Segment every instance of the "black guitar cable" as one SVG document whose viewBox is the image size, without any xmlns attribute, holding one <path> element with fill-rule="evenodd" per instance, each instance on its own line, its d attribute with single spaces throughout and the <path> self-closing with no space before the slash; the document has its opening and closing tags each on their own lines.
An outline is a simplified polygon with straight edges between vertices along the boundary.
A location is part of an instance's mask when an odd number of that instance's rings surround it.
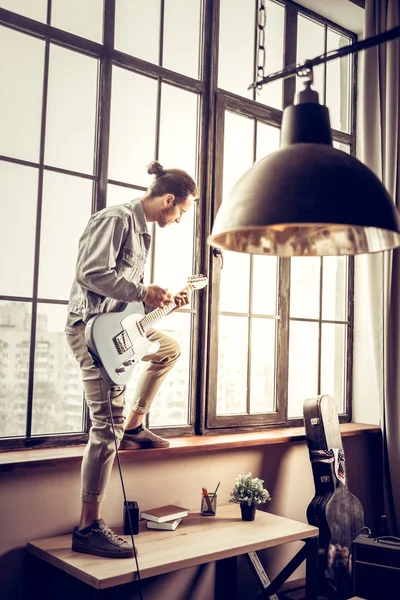
<svg viewBox="0 0 400 600">
<path fill-rule="evenodd" d="M 115 430 L 113 417 L 112 413 L 111 396 L 112 388 L 110 388 L 107 393 L 107 398 L 109 410 L 110 417 L 114 439 L 115 448 L 121 484 L 123 495 L 124 503 L 124 507 L 128 507 L 127 501 L 120 460 L 117 440 Z M 137 555 L 136 548 L 134 541 L 133 531 L 130 514 L 130 510 L 125 510 L 128 518 L 130 535 L 132 543 L 136 565 L 137 571 L 138 585 L 140 600 L 143 600 L 142 588 L 141 581 L 140 572 Z"/>
<path fill-rule="evenodd" d="M 365 529 L 368 536 L 369 537 L 373 536 L 372 535 L 371 529 L 367 526 L 362 526 L 353 537 L 352 541 L 352 545 L 353 543 L 355 538 L 361 533 L 362 533 Z"/>
</svg>

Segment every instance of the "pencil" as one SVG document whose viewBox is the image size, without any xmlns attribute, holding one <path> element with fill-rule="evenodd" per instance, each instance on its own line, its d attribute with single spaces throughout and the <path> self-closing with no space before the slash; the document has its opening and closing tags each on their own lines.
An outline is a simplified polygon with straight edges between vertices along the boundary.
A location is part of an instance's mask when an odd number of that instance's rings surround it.
<svg viewBox="0 0 400 600">
<path fill-rule="evenodd" d="M 217 494 L 217 492 L 221 482 L 219 482 L 214 492 L 214 496 L 218 495 Z"/>
<path fill-rule="evenodd" d="M 202 487 L 203 495 L 205 498 L 208 508 L 209 511 L 212 512 L 213 512 L 213 510 L 210 499 L 208 493 L 207 489 L 204 487 Z"/>
</svg>

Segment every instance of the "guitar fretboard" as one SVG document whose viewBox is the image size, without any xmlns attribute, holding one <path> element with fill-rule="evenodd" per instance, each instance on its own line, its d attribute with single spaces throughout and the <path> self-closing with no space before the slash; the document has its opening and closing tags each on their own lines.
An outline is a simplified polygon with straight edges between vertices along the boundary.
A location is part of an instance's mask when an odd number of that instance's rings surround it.
<svg viewBox="0 0 400 600">
<path fill-rule="evenodd" d="M 163 308 L 159 307 L 154 310 L 147 315 L 142 319 L 139 322 L 144 331 L 146 331 L 152 327 L 157 322 L 177 307 L 177 303 L 173 302 Z M 191 292 L 193 286 L 189 284 L 179 293 L 186 292 Z"/>
</svg>

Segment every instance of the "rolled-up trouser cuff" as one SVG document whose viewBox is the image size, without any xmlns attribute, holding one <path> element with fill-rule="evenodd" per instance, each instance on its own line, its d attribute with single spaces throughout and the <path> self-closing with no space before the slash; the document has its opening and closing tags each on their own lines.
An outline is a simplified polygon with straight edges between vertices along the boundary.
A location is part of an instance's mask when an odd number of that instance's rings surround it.
<svg viewBox="0 0 400 600">
<path fill-rule="evenodd" d="M 82 501 L 87 502 L 95 502 L 99 503 L 104 501 L 105 497 L 105 493 L 101 494 L 94 494 L 84 493 L 81 489 L 81 497 Z"/>
<path fill-rule="evenodd" d="M 139 414 L 146 414 L 150 411 L 149 410 L 147 407 L 143 407 L 141 406 L 137 403 L 133 404 L 135 405 L 130 406 L 130 409 L 134 411 Z"/>
</svg>

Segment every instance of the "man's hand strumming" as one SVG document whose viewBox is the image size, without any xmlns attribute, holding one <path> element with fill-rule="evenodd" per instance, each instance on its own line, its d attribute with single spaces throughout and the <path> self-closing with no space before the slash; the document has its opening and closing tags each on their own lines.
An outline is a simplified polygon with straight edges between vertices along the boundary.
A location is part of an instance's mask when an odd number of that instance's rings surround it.
<svg viewBox="0 0 400 600">
<path fill-rule="evenodd" d="M 148 286 L 146 295 L 144 301 L 148 306 L 155 307 L 163 307 L 173 302 L 174 300 L 173 295 L 165 289 L 153 284 Z"/>
<path fill-rule="evenodd" d="M 178 308 L 179 308 L 188 304 L 190 300 L 188 292 L 184 291 L 182 291 L 174 296 L 174 301 Z"/>
</svg>

